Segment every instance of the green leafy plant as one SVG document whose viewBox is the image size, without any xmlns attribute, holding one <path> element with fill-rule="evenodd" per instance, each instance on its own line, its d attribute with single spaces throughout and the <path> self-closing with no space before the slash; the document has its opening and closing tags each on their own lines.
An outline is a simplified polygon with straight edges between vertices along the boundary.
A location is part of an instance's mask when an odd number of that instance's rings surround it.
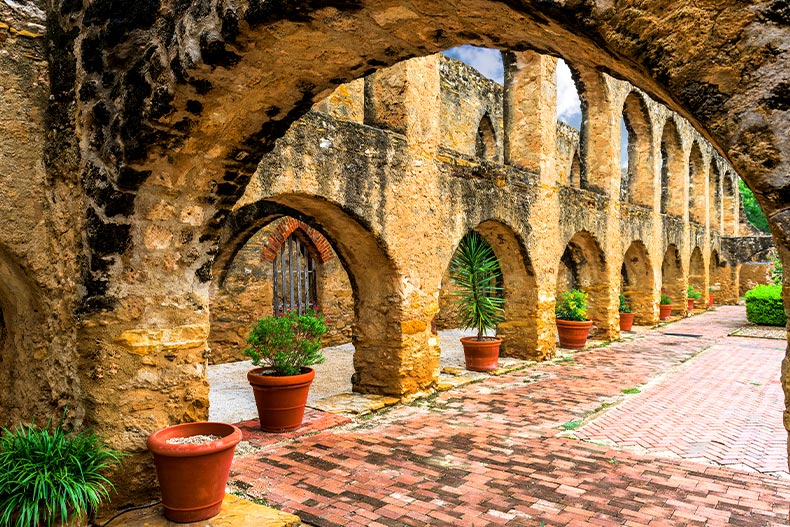
<svg viewBox="0 0 790 527">
<path fill-rule="evenodd" d="M 587 321 L 587 305 L 588 295 L 586 292 L 576 289 L 572 289 L 569 291 L 563 292 L 555 306 L 555 317 L 561 320 L 574 321 Z"/>
<path fill-rule="evenodd" d="M 308 309 L 303 315 L 295 311 L 290 311 L 261 318 L 252 327 L 246 342 L 251 346 L 243 351 L 244 355 L 250 357 L 254 366 L 262 366 L 273 371 L 275 375 L 282 376 L 299 375 L 303 367 L 323 363 L 324 357 L 321 348 L 321 337 L 328 331 L 322 314 Z"/>
<path fill-rule="evenodd" d="M 502 274 L 499 263 L 491 247 L 478 232 L 471 231 L 461 241 L 450 263 L 450 278 L 456 289 L 454 293 L 460 321 L 465 329 L 477 329 L 477 340 L 482 340 L 486 331 L 495 327 L 504 317 L 504 299 L 502 295 L 502 289 L 498 284 Z"/>
<path fill-rule="evenodd" d="M 0 525 L 19 527 L 41 526 L 52 527 L 57 522 L 70 525 L 94 514 L 101 503 L 109 498 L 109 490 L 115 488 L 105 475 L 107 471 L 120 462 L 121 453 L 107 447 L 98 435 L 89 431 L 77 433 L 66 429 L 62 422 L 53 427 L 51 422 L 42 428 L 33 425 L 19 426 L 12 430 L 3 428 L 0 442 Z"/>
<path fill-rule="evenodd" d="M 769 325 L 784 326 L 786 322 L 786 317 L 784 305 L 782 299 L 782 287 L 779 285 L 758 285 L 745 293 L 746 312 L 747 318 L 752 323 L 764 325 Z"/>
<path fill-rule="evenodd" d="M 630 304 L 630 299 L 623 294 L 619 294 L 619 313 L 630 313 L 632 312 Z"/>
<path fill-rule="evenodd" d="M 689 299 L 692 299 L 696 301 L 700 299 L 702 295 L 702 293 L 701 292 L 696 290 L 692 285 L 689 285 L 687 291 L 687 295 Z"/>
<path fill-rule="evenodd" d="M 667 294 L 662 292 L 660 295 L 660 299 L 659 304 L 664 305 L 669 305 L 673 304 L 671 299 Z"/>
<path fill-rule="evenodd" d="M 771 255 L 771 259 L 773 263 L 773 268 L 770 272 L 770 276 L 773 284 L 781 287 L 783 279 L 783 265 L 781 260 L 775 252 L 774 250 Z"/>
</svg>

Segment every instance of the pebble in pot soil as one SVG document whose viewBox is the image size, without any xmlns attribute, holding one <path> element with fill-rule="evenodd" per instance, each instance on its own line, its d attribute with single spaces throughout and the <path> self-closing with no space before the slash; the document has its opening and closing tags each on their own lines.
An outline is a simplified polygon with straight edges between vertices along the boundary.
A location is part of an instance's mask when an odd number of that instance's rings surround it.
<svg viewBox="0 0 790 527">
<path fill-rule="evenodd" d="M 212 435 L 192 435 L 194 436 L 182 437 L 174 437 L 167 440 L 166 443 L 171 444 L 193 444 L 191 445 L 199 444 L 208 443 L 222 438 L 220 436 Z"/>
</svg>

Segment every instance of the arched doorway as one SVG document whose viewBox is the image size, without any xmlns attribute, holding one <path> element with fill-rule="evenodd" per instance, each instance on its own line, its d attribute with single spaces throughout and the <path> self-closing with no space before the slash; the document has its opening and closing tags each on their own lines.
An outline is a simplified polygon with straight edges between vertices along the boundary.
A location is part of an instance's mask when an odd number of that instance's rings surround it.
<svg viewBox="0 0 790 527">
<path fill-rule="evenodd" d="M 563 292 L 572 289 L 579 289 L 588 293 L 588 318 L 594 322 L 590 335 L 594 336 L 598 333 L 606 330 L 608 308 L 610 304 L 612 292 L 608 286 L 606 279 L 607 266 L 604 254 L 598 242 L 592 234 L 586 231 L 579 231 L 569 240 L 559 261 L 556 288 L 557 298 Z"/>
<path fill-rule="evenodd" d="M 494 128 L 489 115 L 485 114 L 481 119 L 477 129 L 476 140 L 476 145 L 475 149 L 477 158 L 488 161 L 495 161 L 497 158 L 497 142 Z"/>
<path fill-rule="evenodd" d="M 504 339 L 500 355 L 526 359 L 540 359 L 546 356 L 549 350 L 539 350 L 537 344 L 537 288 L 533 269 L 523 243 L 512 229 L 500 221 L 488 220 L 476 226 L 473 230 L 481 235 L 493 250 L 499 262 L 502 273 L 502 284 L 505 301 L 504 320 L 497 326 L 496 334 Z M 437 329 L 454 329 L 459 327 L 454 308 L 453 288 L 449 276 L 449 263 L 443 276 L 440 291 L 439 312 L 435 320 Z"/>
<path fill-rule="evenodd" d="M 695 247 L 691 254 L 689 266 L 689 285 L 702 294 L 696 305 L 697 308 L 706 306 L 709 293 L 707 284 L 704 261 L 702 252 L 699 247 Z"/>
<path fill-rule="evenodd" d="M 629 246 L 625 253 L 621 270 L 621 292 L 628 298 L 634 317 L 635 322 L 640 325 L 653 325 L 657 319 L 655 295 L 655 278 L 652 264 L 646 247 L 641 240 L 635 240 Z"/>
<path fill-rule="evenodd" d="M 687 310 L 686 300 L 687 295 L 682 264 L 679 250 L 674 244 L 670 244 L 665 252 L 662 264 L 662 285 L 661 290 L 671 298 L 674 313 L 684 315 Z"/>
</svg>

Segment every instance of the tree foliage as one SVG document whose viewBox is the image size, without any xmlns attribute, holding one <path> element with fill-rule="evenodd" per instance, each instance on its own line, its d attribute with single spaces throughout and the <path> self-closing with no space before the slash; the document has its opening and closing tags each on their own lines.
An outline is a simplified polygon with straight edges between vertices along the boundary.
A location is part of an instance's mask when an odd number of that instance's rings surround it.
<svg viewBox="0 0 790 527">
<path fill-rule="evenodd" d="M 749 222 L 756 228 L 762 232 L 769 233 L 768 221 L 752 192 L 743 180 L 739 180 L 739 189 L 741 198 L 741 202 L 746 216 Z"/>
</svg>

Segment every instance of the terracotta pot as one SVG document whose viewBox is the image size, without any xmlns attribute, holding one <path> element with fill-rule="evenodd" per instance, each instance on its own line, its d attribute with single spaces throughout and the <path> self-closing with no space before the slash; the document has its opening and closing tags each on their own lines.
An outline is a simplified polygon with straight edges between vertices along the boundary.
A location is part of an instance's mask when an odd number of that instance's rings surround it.
<svg viewBox="0 0 790 527">
<path fill-rule="evenodd" d="M 666 320 L 670 318 L 673 305 L 671 304 L 660 304 L 659 306 L 660 316 L 659 315 L 660 320 Z"/>
<path fill-rule="evenodd" d="M 499 353 L 502 339 L 498 337 L 484 337 L 485 340 L 478 341 L 476 337 L 464 337 L 460 339 L 463 346 L 467 371 L 486 372 L 496 370 L 498 366 Z"/>
<path fill-rule="evenodd" d="M 631 331 L 633 325 L 634 319 L 634 313 L 626 313 L 620 312 L 619 314 L 620 318 L 619 323 L 620 327 L 620 331 Z"/>
<path fill-rule="evenodd" d="M 714 295 L 713 293 L 709 293 L 708 304 L 707 302 L 707 307 L 710 308 L 713 306 L 714 300 Z"/>
<path fill-rule="evenodd" d="M 311 368 L 304 367 L 301 374 L 290 376 L 260 375 L 262 372 L 271 371 L 263 368 L 256 368 L 247 372 L 247 378 L 253 389 L 260 422 L 260 429 L 269 432 L 283 432 L 296 429 L 301 426 L 310 386 L 315 376 L 315 371 Z"/>
<path fill-rule="evenodd" d="M 693 311 L 695 307 L 695 300 L 690 298 L 688 299 L 687 300 L 687 310 L 689 313 Z"/>
<path fill-rule="evenodd" d="M 574 349 L 583 349 L 586 343 L 588 337 L 589 331 L 592 326 L 592 320 L 582 321 L 571 321 L 556 319 L 556 323 L 559 339 L 560 347 Z"/>
<path fill-rule="evenodd" d="M 230 468 L 236 446 L 242 438 L 242 433 L 238 428 L 230 424 L 214 422 L 197 422 L 177 425 L 165 428 L 156 432 L 149 437 L 147 444 L 154 457 L 166 519 L 176 522 L 184 523 L 201 521 L 213 517 L 220 512 Z M 166 440 L 177 437 L 187 437 L 195 435 L 216 435 L 221 439 L 201 444 L 169 444 Z"/>
</svg>

